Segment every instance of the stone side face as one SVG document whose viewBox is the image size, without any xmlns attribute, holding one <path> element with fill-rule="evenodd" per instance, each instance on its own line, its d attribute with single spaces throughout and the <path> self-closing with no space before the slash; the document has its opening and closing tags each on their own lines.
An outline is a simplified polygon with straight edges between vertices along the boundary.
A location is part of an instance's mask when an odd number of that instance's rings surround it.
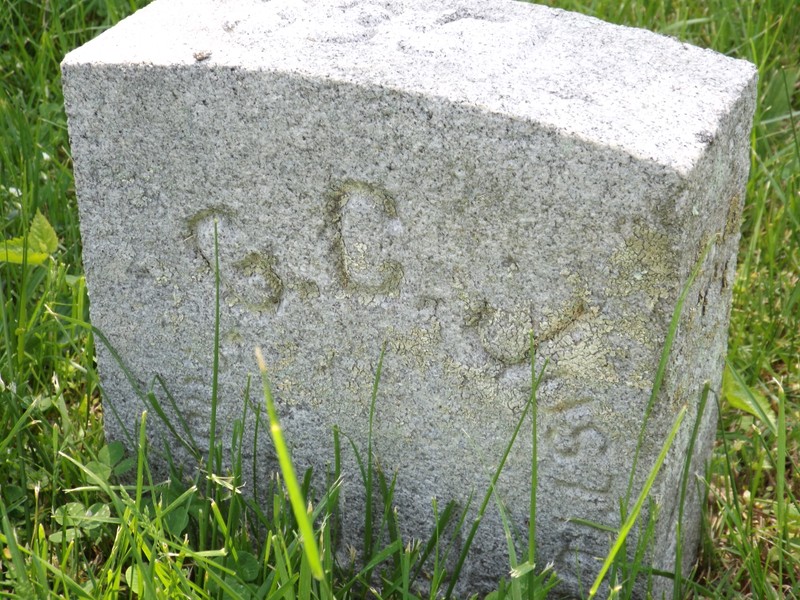
<svg viewBox="0 0 800 600">
<path fill-rule="evenodd" d="M 262 346 L 297 467 L 322 473 L 332 460 L 332 426 L 336 424 L 364 449 L 375 366 L 384 340 L 387 348 L 375 414 L 375 451 L 385 472 L 397 472 L 397 516 L 407 535 L 427 539 L 433 525 L 432 499 L 466 502 L 472 490 L 481 498 L 531 390 L 529 331 L 536 333 L 535 367 L 549 361 L 538 396 L 538 554 L 541 564 L 553 562 L 568 594 L 587 588 L 609 546 L 608 535 L 568 520 L 572 516 L 615 527 L 645 408 L 677 297 L 707 242 L 718 236 L 687 299 L 662 393 L 653 411 L 636 478 L 638 491 L 679 409 L 688 404 L 690 412 L 653 492 L 661 507 L 652 559 L 658 567 L 672 569 L 678 484 L 702 383 L 720 385 L 742 201 L 749 165 L 748 137 L 755 99 L 754 67 L 645 32 L 611 26 L 573 14 L 514 3 L 458 1 L 440 5 L 319 2 L 317 25 L 280 3 L 157 2 L 65 58 L 63 70 L 93 324 L 105 333 L 143 388 L 162 377 L 201 446 L 208 441 L 214 326 L 214 223 L 217 228 L 221 285 L 219 439 L 229 440 L 233 421 L 242 415 L 247 376 L 256 372 L 253 347 Z M 98 363 L 106 394 L 107 434 L 121 440 L 145 408 L 109 351 L 98 345 Z M 508 570 L 506 546 L 496 509 L 485 518 L 468 563 L 464 590 L 487 590 Z M 515 445 L 497 491 L 522 530 L 530 496 L 530 429 Z M 350 531 L 358 531 L 363 503 L 353 456 L 345 459 L 344 515 Z M 694 558 L 700 502 L 693 490 L 686 508 L 686 561 Z M 699 473 L 713 441 L 716 414 L 707 407 L 694 462 Z M 265 481 L 274 466 L 271 447 L 262 430 L 256 452 L 248 451 Z M 157 449 L 169 438 L 154 421 L 150 438 Z"/>
</svg>

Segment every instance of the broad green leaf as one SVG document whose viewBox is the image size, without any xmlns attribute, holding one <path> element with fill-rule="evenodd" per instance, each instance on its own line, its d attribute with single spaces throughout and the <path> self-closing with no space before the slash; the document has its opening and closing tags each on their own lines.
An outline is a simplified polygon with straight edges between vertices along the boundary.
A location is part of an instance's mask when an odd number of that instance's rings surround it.
<svg viewBox="0 0 800 600">
<path fill-rule="evenodd" d="M 24 240 L 21 238 L 13 238 L 0 242 L 0 262 L 4 262 L 14 264 L 22 264 L 24 253 Z M 36 265 L 44 263 L 50 254 L 32 251 L 29 246 L 27 257 L 27 264 Z"/>
<path fill-rule="evenodd" d="M 132 456 L 126 458 L 122 460 L 114 466 L 113 471 L 114 476 L 120 476 L 125 474 L 131 471 L 136 465 L 136 457 Z"/>
<path fill-rule="evenodd" d="M 29 249 L 37 253 L 53 254 L 58 249 L 58 240 L 56 232 L 41 212 L 37 210 L 36 214 L 32 221 L 28 235 L 28 239 Z"/>
<path fill-rule="evenodd" d="M 72 288 L 75 288 L 76 286 L 80 286 L 82 282 L 85 278 L 83 275 L 72 275 L 66 274 L 65 279 L 66 283 Z"/>
<path fill-rule="evenodd" d="M 93 460 L 86 463 L 86 469 L 90 471 L 99 478 L 107 482 L 111 476 L 112 470 L 111 466 L 102 462 Z"/>
<path fill-rule="evenodd" d="M 98 459 L 107 465 L 114 466 L 120 462 L 124 456 L 124 447 L 122 443 L 118 441 L 112 441 L 112 442 L 102 447 L 98 454 Z"/>
<path fill-rule="evenodd" d="M 86 512 L 84 518 L 79 525 L 85 530 L 88 530 L 96 528 L 105 523 L 114 522 L 111 518 L 111 514 L 110 505 L 99 502 L 92 505 Z"/>
<path fill-rule="evenodd" d="M 31 223 L 27 238 L 27 263 L 31 265 L 38 265 L 44 263 L 50 255 L 58 249 L 58 240 L 56 232 L 41 212 L 37 211 Z M 15 264 L 22 264 L 25 253 L 25 239 L 21 237 L 0 241 L 0 262 Z"/>
<path fill-rule="evenodd" d="M 260 570 L 260 563 L 254 555 L 245 551 L 239 551 L 238 556 L 238 560 L 236 564 L 236 569 L 239 576 L 244 582 L 253 582 L 257 577 Z"/>
<path fill-rule="evenodd" d="M 48 537 L 49 541 L 54 544 L 69 543 L 81 537 L 82 534 L 79 528 L 73 527 L 69 527 L 52 533 Z"/>
<path fill-rule="evenodd" d="M 65 527 L 70 526 L 79 526 L 81 522 L 86 516 L 86 507 L 80 502 L 69 502 L 53 510 L 53 519 L 60 525 Z"/>
<path fill-rule="evenodd" d="M 125 572 L 125 580 L 131 592 L 135 595 L 142 595 L 143 591 L 143 580 L 138 567 L 139 566 L 133 565 L 127 568 Z"/>
<path fill-rule="evenodd" d="M 168 513 L 163 520 L 167 530 L 176 537 L 181 535 L 187 527 L 189 522 L 188 505 L 176 509 Z"/>
<path fill-rule="evenodd" d="M 752 415 L 769 427 L 773 434 L 777 433 L 776 415 L 768 400 L 762 394 L 745 384 L 740 375 L 726 365 L 723 377 L 722 394 L 724 399 L 733 407 L 748 413 Z"/>
<path fill-rule="evenodd" d="M 24 501 L 26 494 L 25 490 L 22 487 L 14 485 L 4 485 L 2 488 L 2 492 L 4 496 L 4 499 L 7 504 L 7 509 L 10 511 L 14 509 L 16 504 Z"/>
</svg>

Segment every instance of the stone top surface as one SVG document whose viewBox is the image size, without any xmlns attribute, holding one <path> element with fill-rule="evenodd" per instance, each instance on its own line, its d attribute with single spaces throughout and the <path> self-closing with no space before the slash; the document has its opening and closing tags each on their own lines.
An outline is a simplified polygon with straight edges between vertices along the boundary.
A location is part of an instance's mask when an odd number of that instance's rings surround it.
<svg viewBox="0 0 800 600">
<path fill-rule="evenodd" d="M 433 3 L 419 0 L 308 0 L 158 0 L 65 57 L 65 68 L 80 64 L 209 68 L 234 67 L 246 70 L 276 72 L 402 90 L 534 122 L 591 142 L 620 149 L 639 159 L 649 160 L 681 173 L 689 172 L 714 138 L 720 121 L 756 74 L 754 65 L 639 29 L 616 26 L 573 13 L 507 0 L 446 0 Z"/>
</svg>

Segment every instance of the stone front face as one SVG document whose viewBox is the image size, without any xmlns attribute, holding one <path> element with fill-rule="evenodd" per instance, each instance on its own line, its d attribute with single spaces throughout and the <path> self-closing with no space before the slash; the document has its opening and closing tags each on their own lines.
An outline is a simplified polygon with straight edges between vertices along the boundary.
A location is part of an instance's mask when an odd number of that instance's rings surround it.
<svg viewBox="0 0 800 600">
<path fill-rule="evenodd" d="M 229 440 L 234 420 L 242 416 L 247 375 L 257 372 L 252 349 L 262 347 L 297 467 L 323 473 L 332 460 L 332 427 L 336 424 L 364 450 L 374 372 L 383 342 L 387 347 L 376 407 L 374 449 L 385 472 L 397 472 L 397 514 L 408 536 L 428 539 L 434 522 L 431 500 L 481 498 L 531 391 L 529 331 L 536 333 L 536 369 L 549 360 L 539 394 L 538 561 L 553 563 L 568 592 L 587 588 L 609 546 L 608 534 L 567 519 L 574 517 L 615 527 L 648 397 L 677 297 L 709 239 L 718 238 L 688 296 L 662 392 L 651 415 L 634 493 L 639 489 L 682 405 L 690 412 L 653 492 L 661 514 L 652 556 L 657 567 L 672 569 L 680 474 L 703 381 L 720 384 L 755 90 L 753 66 L 638 30 L 619 28 L 572 14 L 512 2 L 358 3 L 319 2 L 313 21 L 288 2 L 158 1 L 64 59 L 63 70 L 93 324 L 103 331 L 144 389 L 163 378 L 200 446 L 208 442 L 214 331 L 215 223 L 221 284 L 219 438 Z M 123 439 L 145 408 L 108 349 L 98 346 L 109 437 Z M 509 570 L 505 541 L 496 508 L 480 528 L 463 589 L 485 590 Z M 497 491 L 522 530 L 530 497 L 531 429 L 515 445 Z M 351 532 L 363 518 L 360 477 L 351 456 L 345 468 L 344 513 Z M 246 453 L 266 481 L 275 463 L 264 431 Z M 693 488 L 686 511 L 687 561 L 693 558 L 700 504 Z M 715 413 L 706 409 L 695 461 L 700 472 L 714 437 Z M 167 437 L 152 419 L 151 440 L 160 449 Z"/>
</svg>

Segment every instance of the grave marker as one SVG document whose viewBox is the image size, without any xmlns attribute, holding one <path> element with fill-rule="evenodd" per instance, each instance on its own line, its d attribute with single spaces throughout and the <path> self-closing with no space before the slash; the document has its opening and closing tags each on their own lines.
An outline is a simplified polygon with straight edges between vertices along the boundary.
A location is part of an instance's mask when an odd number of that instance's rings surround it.
<svg viewBox="0 0 800 600">
<path fill-rule="evenodd" d="M 63 72 L 93 323 L 105 333 L 143 386 L 162 376 L 199 441 L 207 443 L 214 329 L 214 222 L 217 228 L 222 288 L 219 439 L 229 440 L 233 420 L 241 416 L 247 375 L 256 372 L 252 348 L 262 346 L 296 465 L 322 472 L 330 460 L 334 424 L 365 445 L 374 368 L 384 339 L 388 348 L 376 407 L 375 451 L 387 473 L 397 472 L 397 515 L 408 536 L 428 537 L 432 526 L 431 498 L 466 501 L 471 490 L 481 496 L 530 391 L 529 331 L 537 334 L 536 366 L 550 360 L 539 394 L 539 561 L 553 562 L 566 592 L 587 589 L 609 547 L 609 535 L 568 519 L 575 516 L 615 528 L 641 423 L 677 297 L 708 240 L 718 238 L 688 296 L 662 390 L 651 417 L 633 491 L 638 491 L 682 405 L 691 411 L 652 492 L 661 509 L 652 558 L 657 568 L 673 569 L 678 483 L 702 384 L 720 386 L 755 100 L 756 71 L 752 65 L 641 30 L 618 27 L 575 14 L 514 2 L 333 2 L 159 0 L 65 57 Z M 497 510 L 489 511 L 469 559 L 465 587 L 489 590 L 509 566 Z M 119 439 L 144 408 L 106 347 L 97 348 L 107 405 L 107 434 Z M 515 445 L 497 490 L 523 531 L 530 483 L 530 435 Z M 346 523 L 356 531 L 361 517 L 359 474 L 350 456 L 343 495 Z M 695 556 L 701 500 L 691 485 L 684 526 L 687 563 Z M 716 415 L 710 406 L 703 417 L 694 463 L 699 473 L 713 443 Z M 255 456 L 265 480 L 274 464 L 268 440 L 263 434 Z M 167 438 L 153 425 L 154 446 Z"/>
</svg>

